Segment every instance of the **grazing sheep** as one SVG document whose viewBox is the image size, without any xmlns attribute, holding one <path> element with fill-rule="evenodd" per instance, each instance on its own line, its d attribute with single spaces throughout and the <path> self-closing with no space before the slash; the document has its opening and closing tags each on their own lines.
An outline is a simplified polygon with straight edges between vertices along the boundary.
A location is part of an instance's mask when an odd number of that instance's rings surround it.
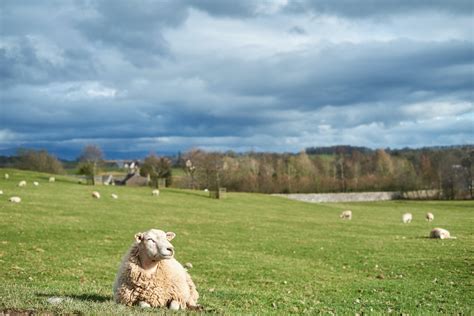
<svg viewBox="0 0 474 316">
<path fill-rule="evenodd" d="M 113 193 L 112 192 L 111 197 L 114 199 L 118 199 L 118 195 Z"/>
<path fill-rule="evenodd" d="M 152 192 L 152 195 L 155 196 L 159 196 L 160 192 L 158 189 L 154 189 Z"/>
<path fill-rule="evenodd" d="M 92 197 L 98 199 L 100 199 L 100 193 L 96 191 L 93 191 L 92 193 Z"/>
<path fill-rule="evenodd" d="M 352 218 L 352 211 L 350 210 L 346 210 L 342 212 L 340 216 L 340 218 L 345 219 L 351 220 Z"/>
<path fill-rule="evenodd" d="M 405 213 L 404 215 L 403 213 L 402 219 L 403 223 L 411 223 L 412 219 L 412 214 L 410 213 Z"/>
<path fill-rule="evenodd" d="M 14 197 L 10 197 L 9 200 L 10 202 L 15 203 L 19 203 L 21 202 L 21 198 L 17 196 L 12 196 Z"/>
<path fill-rule="evenodd" d="M 430 212 L 429 211 L 426 215 L 426 220 L 430 222 L 434 220 L 434 215 Z"/>
<path fill-rule="evenodd" d="M 183 309 L 197 307 L 197 302 L 199 295 L 193 282 L 190 276 L 180 263 L 174 259 L 174 248 L 170 242 L 175 237 L 175 233 L 171 232 L 166 232 L 156 229 L 152 229 L 143 233 L 138 233 L 134 236 L 136 241 L 131 247 L 124 257 L 117 274 L 113 289 L 115 302 L 129 306 L 134 305 L 138 305 L 142 307 L 167 307 L 171 309 Z"/>
<path fill-rule="evenodd" d="M 35 181 L 33 183 L 34 186 L 39 186 L 39 183 Z"/>
<path fill-rule="evenodd" d="M 451 237 L 449 231 L 446 230 L 441 228 L 434 228 L 430 233 L 430 238 L 447 239 L 456 239 L 456 237 Z"/>
<path fill-rule="evenodd" d="M 9 179 L 9 175 L 7 172 L 4 176 L 4 177 L 7 181 Z"/>
<path fill-rule="evenodd" d="M 27 181 L 23 180 L 19 182 L 18 185 L 20 187 L 25 187 L 27 183 L 25 182 Z"/>
<path fill-rule="evenodd" d="M 49 181 L 50 183 L 55 182 L 55 177 L 49 177 Z"/>
</svg>

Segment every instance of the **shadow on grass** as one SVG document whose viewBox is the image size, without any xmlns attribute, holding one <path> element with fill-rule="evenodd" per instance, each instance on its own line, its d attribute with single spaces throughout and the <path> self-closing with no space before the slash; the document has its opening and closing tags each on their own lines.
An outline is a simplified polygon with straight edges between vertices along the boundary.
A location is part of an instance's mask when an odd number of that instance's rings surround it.
<svg viewBox="0 0 474 316">
<path fill-rule="evenodd" d="M 74 300 L 78 300 L 86 302 L 90 302 L 101 303 L 109 301 L 113 301 L 111 296 L 106 296 L 92 293 L 76 294 L 69 294 L 65 293 L 61 294 L 57 293 L 37 293 L 36 296 L 41 297 L 49 298 L 52 297 L 56 297 L 69 298 Z"/>
</svg>

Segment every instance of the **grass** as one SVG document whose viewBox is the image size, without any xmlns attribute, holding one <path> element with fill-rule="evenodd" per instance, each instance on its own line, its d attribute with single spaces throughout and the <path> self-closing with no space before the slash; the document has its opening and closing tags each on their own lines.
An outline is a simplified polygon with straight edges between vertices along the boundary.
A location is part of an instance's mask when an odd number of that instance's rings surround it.
<svg viewBox="0 0 474 316">
<path fill-rule="evenodd" d="M 152 228 L 173 231 L 178 235 L 173 242 L 180 262 L 192 262 L 194 267 L 190 272 L 201 295 L 200 302 L 208 312 L 228 314 L 245 314 L 386 313 L 452 313 L 473 314 L 473 296 L 474 201 L 439 202 L 416 202 L 398 201 L 365 203 L 309 204 L 260 194 L 228 193 L 225 200 L 214 200 L 206 197 L 204 192 L 163 189 L 159 198 L 151 196 L 151 189 L 103 186 L 93 187 L 78 184 L 66 177 L 57 177 L 56 183 L 47 183 L 48 175 L 24 171 L 0 169 L 0 189 L 4 191 L 0 201 L 0 310 L 31 310 L 43 312 L 89 314 L 138 314 L 151 312 L 117 305 L 112 302 L 112 283 L 121 258 L 132 242 L 134 233 Z M 433 240 L 426 237 L 434 226 L 447 228 L 458 240 Z M 354 214 L 352 222 L 338 219 L 340 211 L 351 208 Z M 415 217 L 411 224 L 401 224 L 401 214 L 411 211 Z M 46 299 L 53 296 L 68 297 L 62 304 L 50 305 Z M 436 215 L 433 223 L 425 222 L 424 215 L 429 210 Z M 23 199 L 20 204 L 8 203 L 8 197 L 18 195 Z M 89 196 L 92 190 L 99 190 L 103 197 L 96 201 Z M 29 181 L 26 188 L 15 186 L 22 179 Z M 119 195 L 118 201 L 110 198 L 112 191 Z M 3 179 L 4 171 L 10 174 L 10 180 Z M 39 187 L 32 186 L 32 181 L 40 181 Z"/>
</svg>

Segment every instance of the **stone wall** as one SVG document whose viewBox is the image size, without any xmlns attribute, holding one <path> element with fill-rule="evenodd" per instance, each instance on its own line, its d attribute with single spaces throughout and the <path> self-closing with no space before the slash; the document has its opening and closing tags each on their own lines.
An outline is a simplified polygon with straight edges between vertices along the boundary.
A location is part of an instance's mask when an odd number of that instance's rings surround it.
<svg viewBox="0 0 474 316">
<path fill-rule="evenodd" d="M 437 199 L 439 198 L 439 190 L 417 190 L 419 191 L 403 192 L 405 193 L 395 192 L 368 192 L 346 193 L 335 193 L 313 194 L 272 194 L 275 196 L 280 196 L 296 200 L 313 203 L 336 202 L 351 202 L 374 201 L 380 201 L 402 199 L 416 200 Z"/>
<path fill-rule="evenodd" d="M 373 201 L 379 201 L 399 199 L 401 194 L 398 192 L 362 192 L 360 193 L 336 193 L 314 194 L 272 194 L 275 196 L 280 196 L 292 199 L 301 201 L 314 203 L 333 202 L 350 202 Z"/>
</svg>

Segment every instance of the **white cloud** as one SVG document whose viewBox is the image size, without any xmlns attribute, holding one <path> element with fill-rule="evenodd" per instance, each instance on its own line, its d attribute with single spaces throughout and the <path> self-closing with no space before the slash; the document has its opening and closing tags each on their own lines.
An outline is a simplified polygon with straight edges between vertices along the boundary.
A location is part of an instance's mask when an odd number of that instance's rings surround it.
<svg viewBox="0 0 474 316">
<path fill-rule="evenodd" d="M 50 98 L 55 99 L 70 101 L 75 101 L 91 99 L 109 99 L 114 98 L 118 95 L 118 91 L 116 89 L 105 86 L 99 82 L 95 81 L 85 81 L 81 82 L 76 82 L 54 83 L 48 85 L 39 89 L 40 93 L 41 93 Z"/>
</svg>

